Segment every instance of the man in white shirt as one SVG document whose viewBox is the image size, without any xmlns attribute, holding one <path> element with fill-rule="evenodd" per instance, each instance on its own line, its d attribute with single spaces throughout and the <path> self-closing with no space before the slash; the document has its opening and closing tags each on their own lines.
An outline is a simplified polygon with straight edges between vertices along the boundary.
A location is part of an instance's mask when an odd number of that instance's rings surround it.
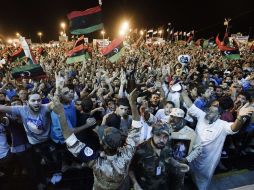
<svg viewBox="0 0 254 190">
<path fill-rule="evenodd" d="M 181 95 L 184 101 L 188 108 L 188 113 L 193 116 L 197 117 L 197 121 L 196 132 L 201 141 L 202 147 L 202 151 L 201 155 L 194 160 L 190 165 L 194 180 L 199 190 L 204 190 L 208 189 L 211 180 L 214 172 L 219 162 L 224 142 L 227 135 L 231 134 L 235 134 L 240 129 L 244 122 L 243 117 L 252 114 L 254 111 L 254 107 L 249 107 L 248 108 L 249 104 L 245 104 L 239 111 L 235 122 L 227 122 L 219 119 L 220 117 L 219 108 L 214 106 L 210 107 L 207 113 L 196 107 L 188 96 L 187 92 L 183 91 Z"/>
</svg>

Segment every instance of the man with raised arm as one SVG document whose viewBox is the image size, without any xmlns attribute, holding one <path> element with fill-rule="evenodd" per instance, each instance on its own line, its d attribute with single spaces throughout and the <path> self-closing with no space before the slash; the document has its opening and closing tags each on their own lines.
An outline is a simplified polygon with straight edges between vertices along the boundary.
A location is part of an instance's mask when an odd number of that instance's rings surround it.
<svg viewBox="0 0 254 190">
<path fill-rule="evenodd" d="M 187 92 L 183 91 L 181 94 L 184 102 L 188 108 L 188 113 L 193 116 L 197 118 L 197 123 L 196 130 L 198 138 L 201 140 L 202 150 L 202 154 L 192 162 L 190 164 L 194 180 L 199 190 L 204 190 L 208 189 L 211 180 L 214 172 L 219 162 L 224 142 L 227 135 L 233 135 L 239 131 L 244 122 L 244 116 L 248 116 L 254 112 L 254 108 L 248 106 L 248 103 L 243 106 L 239 111 L 235 122 L 227 122 L 220 119 L 220 115 L 219 108 L 212 105 L 207 112 L 205 112 L 198 108 L 193 104 L 191 100 L 188 96 Z"/>
<path fill-rule="evenodd" d="M 136 148 L 136 134 L 138 133 L 140 126 L 140 117 L 136 105 L 137 94 L 136 89 L 131 92 L 128 98 L 131 108 L 133 118 L 132 123 L 132 128 L 128 134 L 127 139 L 122 131 L 114 127 L 108 127 L 104 128 L 99 134 L 101 146 L 103 147 L 103 151 L 101 152 L 94 150 L 90 147 L 84 143 L 78 140 L 74 133 L 71 132 L 67 124 L 62 106 L 58 104 L 59 108 L 56 110 L 59 110 L 59 118 L 61 125 L 63 134 L 68 150 L 76 157 L 87 163 L 88 167 L 93 168 L 94 180 L 94 184 L 93 189 L 98 190 L 109 189 L 113 190 L 120 189 L 128 189 L 128 169 Z"/>
</svg>

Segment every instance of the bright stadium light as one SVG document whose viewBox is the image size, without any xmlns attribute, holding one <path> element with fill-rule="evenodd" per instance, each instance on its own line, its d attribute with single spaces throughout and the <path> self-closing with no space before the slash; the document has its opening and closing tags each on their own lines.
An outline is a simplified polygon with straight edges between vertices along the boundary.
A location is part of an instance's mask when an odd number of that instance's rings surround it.
<svg viewBox="0 0 254 190">
<path fill-rule="evenodd" d="M 121 36 L 123 36 L 127 33 L 125 31 L 121 29 L 119 32 L 120 37 Z"/>
<path fill-rule="evenodd" d="M 120 36 L 124 36 L 129 32 L 130 32 L 129 26 L 129 22 L 128 21 L 124 21 L 121 25 L 120 27 L 119 34 Z"/>
<path fill-rule="evenodd" d="M 127 30 L 129 27 L 129 23 L 126 21 L 124 21 L 121 27 L 122 30 Z"/>
</svg>

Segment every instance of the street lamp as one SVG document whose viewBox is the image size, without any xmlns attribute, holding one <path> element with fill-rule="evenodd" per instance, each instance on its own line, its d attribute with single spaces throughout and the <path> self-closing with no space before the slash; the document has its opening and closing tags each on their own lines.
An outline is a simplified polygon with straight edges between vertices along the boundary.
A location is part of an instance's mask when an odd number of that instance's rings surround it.
<svg viewBox="0 0 254 190">
<path fill-rule="evenodd" d="M 65 29 L 66 25 L 63 21 L 60 25 L 62 28 L 65 35 Z"/>
<path fill-rule="evenodd" d="M 42 40 L 41 39 L 43 34 L 41 33 L 43 32 L 38 32 L 37 35 L 38 35 L 40 39 L 40 43 L 42 43 Z"/>
<path fill-rule="evenodd" d="M 103 30 L 102 29 L 101 33 L 103 37 L 103 48 L 104 46 L 104 39 L 105 31 Z"/>
<path fill-rule="evenodd" d="M 17 32 L 16 35 L 19 39 L 20 36 L 20 33 Z"/>
</svg>

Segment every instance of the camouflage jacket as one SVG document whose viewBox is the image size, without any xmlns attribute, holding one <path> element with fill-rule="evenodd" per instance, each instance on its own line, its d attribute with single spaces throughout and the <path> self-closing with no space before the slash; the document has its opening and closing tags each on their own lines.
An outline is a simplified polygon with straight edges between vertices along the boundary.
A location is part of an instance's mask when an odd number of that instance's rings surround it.
<svg viewBox="0 0 254 190">
<path fill-rule="evenodd" d="M 150 138 L 149 140 L 143 143 L 138 146 L 134 155 L 131 165 L 131 169 L 133 170 L 137 180 L 142 189 L 147 190 L 152 190 L 161 189 L 165 190 L 170 189 L 170 175 L 179 173 L 177 169 L 177 164 L 176 160 L 172 158 L 172 150 L 169 142 L 167 145 L 161 152 L 160 157 L 156 154 L 151 144 L 152 139 Z"/>
</svg>

